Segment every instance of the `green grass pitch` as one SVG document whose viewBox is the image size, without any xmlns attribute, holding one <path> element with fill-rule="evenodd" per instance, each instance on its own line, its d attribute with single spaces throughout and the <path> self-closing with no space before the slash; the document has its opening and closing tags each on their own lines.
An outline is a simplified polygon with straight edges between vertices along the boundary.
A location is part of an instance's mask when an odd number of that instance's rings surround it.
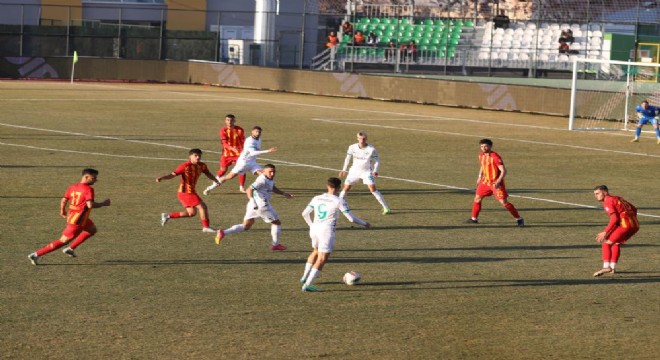
<svg viewBox="0 0 660 360">
<path fill-rule="evenodd" d="M 0 270 L 0 357 L 7 359 L 50 358 L 193 359 L 655 359 L 660 351 L 660 266 L 660 193 L 657 186 L 660 148 L 646 132 L 639 144 L 631 144 L 632 132 L 567 132 L 567 118 L 200 86 L 0 81 L 0 170 L 3 178 L 0 195 Z M 217 247 L 211 235 L 202 233 L 199 218 L 170 221 L 164 228 L 159 225 L 160 213 L 181 209 L 175 195 L 178 179 L 156 183 L 156 177 L 168 173 L 186 159 L 188 148 L 199 147 L 205 151 L 203 158 L 213 172 L 217 171 L 220 145 L 217 134 L 226 113 L 234 113 L 241 127 L 263 126 L 263 148 L 277 146 L 279 151 L 261 156 L 259 162 L 277 165 L 276 186 L 295 195 L 293 199 L 274 196 L 273 205 L 280 215 L 285 252 L 270 252 L 270 226 L 258 220 L 251 231 L 229 236 Z M 362 129 L 380 152 L 382 166 L 377 184 L 393 211 L 386 217 L 364 185 L 357 184 L 347 198 L 354 213 L 374 225 L 369 231 L 341 219 L 338 224 L 336 248 L 317 283 L 323 293 L 301 293 L 299 281 L 309 249 L 308 230 L 300 214 L 312 197 L 323 192 L 326 179 L 341 170 L 346 150 Z M 59 237 L 65 223 L 58 215 L 60 198 L 68 185 L 78 181 L 83 167 L 100 169 L 99 182 L 95 185 L 97 201 L 110 197 L 113 205 L 91 212 L 100 232 L 77 249 L 78 258 L 70 258 L 58 251 L 44 256 L 36 268 L 26 259 L 29 253 Z M 593 239 L 608 219 L 593 197 L 592 187 L 603 183 L 638 207 L 641 231 L 623 248 L 617 274 L 595 279 L 590 275 L 601 266 L 600 249 Z M 518 229 L 513 218 L 492 198 L 485 199 L 479 226 L 462 223 L 469 215 L 478 168 L 478 140 L 488 136 L 508 166 L 507 189 L 528 226 Z M 212 225 L 226 227 L 242 221 L 246 199 L 234 178 L 206 198 Z M 362 284 L 349 287 L 340 282 L 343 274 L 352 270 L 362 273 Z M 202 178 L 197 188 L 200 192 L 209 182 Z"/>
</svg>

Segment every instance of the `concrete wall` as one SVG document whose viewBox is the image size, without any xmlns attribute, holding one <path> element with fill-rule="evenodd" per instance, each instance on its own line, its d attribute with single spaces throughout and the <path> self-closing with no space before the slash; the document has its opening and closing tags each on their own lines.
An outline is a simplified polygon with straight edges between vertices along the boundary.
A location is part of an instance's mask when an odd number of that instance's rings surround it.
<svg viewBox="0 0 660 360">
<path fill-rule="evenodd" d="M 498 110 L 526 112 L 568 116 L 570 101 L 570 89 L 562 89 L 516 85 L 482 83 L 401 77 L 380 76 L 361 74 L 322 72 L 258 67 L 194 61 L 153 61 L 81 58 L 76 65 L 75 79 L 110 81 L 118 80 L 208 84 L 232 87 L 260 89 L 331 96 L 377 99 Z M 0 77 L 11 78 L 52 78 L 69 79 L 71 67 L 71 58 L 0 58 Z"/>
</svg>

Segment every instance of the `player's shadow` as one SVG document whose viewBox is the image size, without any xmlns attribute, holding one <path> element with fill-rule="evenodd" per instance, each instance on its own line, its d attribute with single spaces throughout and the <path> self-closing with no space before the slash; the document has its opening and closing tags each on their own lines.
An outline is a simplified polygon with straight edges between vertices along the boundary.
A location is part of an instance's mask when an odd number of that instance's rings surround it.
<svg viewBox="0 0 660 360">
<path fill-rule="evenodd" d="M 511 189 L 507 188 L 507 192 L 511 195 L 515 195 L 521 193 L 586 193 L 590 194 L 593 190 L 593 188 L 575 189 L 568 189 L 564 188 L 558 189 L 541 189 L 519 188 Z"/>
</svg>

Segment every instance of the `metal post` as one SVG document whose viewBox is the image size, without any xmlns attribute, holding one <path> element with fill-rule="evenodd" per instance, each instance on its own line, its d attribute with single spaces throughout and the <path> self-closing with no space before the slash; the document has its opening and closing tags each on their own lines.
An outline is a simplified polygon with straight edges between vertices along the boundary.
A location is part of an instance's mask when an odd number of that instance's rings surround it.
<svg viewBox="0 0 660 360">
<path fill-rule="evenodd" d="M 301 49 L 299 59 L 299 69 L 303 69 L 304 56 L 305 40 L 306 17 L 307 7 L 307 0 L 303 0 L 303 8 L 302 21 L 301 42 L 300 47 Z"/>
<path fill-rule="evenodd" d="M 71 16 L 71 6 L 67 6 L 67 26 L 66 35 L 66 47 L 65 54 L 68 56 L 70 52 L 70 40 L 71 42 L 70 36 Z"/>
<path fill-rule="evenodd" d="M 118 30 L 117 37 L 119 46 L 118 57 L 119 58 L 121 58 L 122 54 L 122 48 L 121 29 L 121 22 L 122 14 L 122 10 L 121 6 L 118 10 Z"/>
<path fill-rule="evenodd" d="M 160 27 L 159 36 L 159 51 L 158 58 L 159 60 L 163 60 L 163 51 L 162 53 L 163 47 L 163 41 L 164 21 L 164 9 L 161 9 Z"/>
<path fill-rule="evenodd" d="M 217 29 L 216 34 L 215 55 L 215 61 L 218 62 L 220 61 L 220 50 L 221 52 L 220 45 L 220 13 L 218 10 L 217 15 L 217 19 L 216 23 Z"/>
<path fill-rule="evenodd" d="M 23 56 L 23 52 L 24 34 L 24 5 L 21 5 L 21 18 L 20 35 L 19 54 L 19 56 Z"/>
</svg>

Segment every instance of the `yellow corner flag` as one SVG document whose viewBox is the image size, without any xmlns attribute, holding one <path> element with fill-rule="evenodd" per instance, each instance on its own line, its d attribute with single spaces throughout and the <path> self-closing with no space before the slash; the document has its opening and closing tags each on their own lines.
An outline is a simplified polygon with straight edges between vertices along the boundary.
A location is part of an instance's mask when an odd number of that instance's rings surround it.
<svg viewBox="0 0 660 360">
<path fill-rule="evenodd" d="M 78 62 L 78 58 L 77 51 L 74 51 L 73 56 L 73 62 L 74 64 Z"/>
</svg>

